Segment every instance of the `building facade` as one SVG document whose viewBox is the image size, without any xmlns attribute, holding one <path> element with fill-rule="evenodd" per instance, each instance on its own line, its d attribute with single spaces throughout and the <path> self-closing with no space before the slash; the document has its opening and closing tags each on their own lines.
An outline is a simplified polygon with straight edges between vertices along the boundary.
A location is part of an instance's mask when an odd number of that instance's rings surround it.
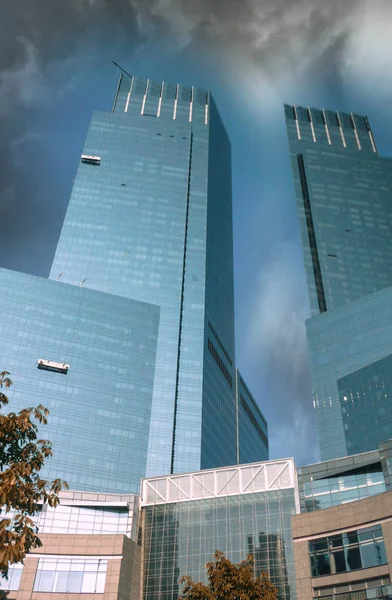
<svg viewBox="0 0 392 600">
<path fill-rule="evenodd" d="M 328 311 L 307 321 L 306 325 L 313 390 L 313 398 L 318 417 L 318 427 L 321 458 L 326 459 L 369 451 L 377 448 L 380 443 L 390 438 L 392 434 L 392 411 L 390 373 L 392 361 L 392 343 L 391 312 L 392 288 L 389 287 L 332 311 Z"/>
<path fill-rule="evenodd" d="M 359 115 L 285 105 L 285 111 L 301 236 L 312 317 L 307 323 L 307 331 L 314 403 L 317 414 L 319 442 L 322 460 L 373 450 L 392 435 L 392 404 L 389 398 L 387 375 L 392 348 L 392 339 L 388 325 L 389 288 L 392 284 L 392 249 L 390 243 L 392 232 L 392 213 L 390 206 L 392 187 L 392 159 L 378 156 L 373 135 L 367 118 Z"/>
<path fill-rule="evenodd" d="M 278 589 L 278 600 L 296 599 L 291 526 L 291 518 L 299 509 L 294 462 L 289 459 L 198 472 L 143 480 L 141 489 L 140 522 L 142 545 L 142 600 L 176 600 L 182 591 L 179 580 L 182 575 L 190 575 L 194 581 L 206 581 L 205 564 L 211 560 L 216 549 L 223 551 L 235 564 L 246 558 L 250 552 L 254 555 L 256 573 L 267 572 Z"/>
<path fill-rule="evenodd" d="M 145 473 L 154 381 L 156 352 L 159 326 L 159 308 L 153 305 L 85 288 L 0 269 L 0 285 L 1 335 L 0 360 L 1 368 L 10 372 L 14 384 L 7 392 L 10 402 L 9 409 L 13 411 L 30 406 L 44 405 L 50 412 L 47 425 L 39 430 L 40 435 L 53 443 L 53 457 L 47 461 L 42 473 L 48 479 L 63 478 L 73 490 L 126 493 L 138 492 L 141 478 Z"/>
<path fill-rule="evenodd" d="M 237 377 L 234 338 L 233 252 L 230 142 L 211 94 L 205 90 L 121 75 L 112 112 L 93 114 L 49 279 L 43 279 L 4 270 L 0 271 L 3 345 L 0 351 L 0 368 L 10 371 L 15 384 L 9 395 L 14 411 L 34 402 L 46 404 L 51 414 L 45 434 L 54 444 L 54 459 L 42 470 L 45 477 L 62 477 L 72 489 L 104 492 L 137 493 L 141 477 L 228 465 L 268 458 L 268 432 L 266 422 L 241 376 Z"/>
<path fill-rule="evenodd" d="M 61 502 L 55 509 L 44 504 L 34 519 L 44 546 L 29 553 L 24 565 L 11 566 L 9 580 L 0 580 L 0 588 L 9 593 L 10 600 L 43 600 L 62 593 L 63 600 L 89 596 L 93 600 L 177 600 L 182 591 L 181 576 L 188 575 L 195 581 L 207 582 L 205 564 L 213 559 L 214 551 L 221 550 L 235 564 L 253 554 L 255 576 L 265 571 L 278 590 L 278 600 L 346 600 L 387 599 L 392 597 L 391 569 L 392 565 L 392 439 L 374 451 L 315 464 L 296 470 L 293 459 L 279 460 L 145 479 L 141 481 L 140 495 L 100 494 L 88 492 L 60 492 Z"/>
<path fill-rule="evenodd" d="M 391 578 L 392 574 L 392 529 L 391 525 L 392 505 L 392 492 L 385 493 L 311 513 L 296 515 L 293 519 L 294 556 L 297 581 L 297 600 L 306 600 L 320 598 L 327 600 L 365 600 L 369 598 L 380 599 L 392 598 Z"/>
<path fill-rule="evenodd" d="M 10 567 L 8 580 L 0 579 L 0 591 L 6 592 L 9 600 L 43 600 L 51 598 L 109 600 L 140 600 L 140 582 L 141 550 L 137 542 L 137 529 L 138 497 L 118 494 L 97 494 L 82 492 L 60 492 L 61 503 L 55 510 L 45 505 L 35 519 L 39 529 L 39 536 L 43 545 L 30 553 L 25 560 L 23 565 L 15 565 Z"/>
<path fill-rule="evenodd" d="M 312 512 L 351 502 L 380 494 L 386 491 L 392 491 L 391 475 L 392 471 L 392 439 L 379 446 L 377 450 L 322 462 L 306 466 L 298 469 L 298 483 L 301 513 Z"/>
<path fill-rule="evenodd" d="M 212 97 L 206 90 L 134 78 L 122 74 L 112 113 L 95 113 L 90 126 L 50 275 L 53 280 L 61 273 L 61 281 L 77 285 L 84 280 L 85 287 L 157 305 L 161 309 L 146 473 L 153 475 L 236 463 L 234 304 L 232 232 L 231 160 L 230 142 Z"/>
<path fill-rule="evenodd" d="M 253 462 L 267 461 L 269 457 L 268 425 L 256 401 L 251 393 L 237 368 L 236 375 L 236 393 L 237 415 L 237 464 L 243 464 Z"/>
</svg>

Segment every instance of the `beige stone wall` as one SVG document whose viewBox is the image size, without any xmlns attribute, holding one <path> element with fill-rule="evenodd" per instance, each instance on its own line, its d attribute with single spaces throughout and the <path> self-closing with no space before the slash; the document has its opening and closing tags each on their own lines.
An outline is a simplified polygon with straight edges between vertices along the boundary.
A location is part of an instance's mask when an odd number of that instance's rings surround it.
<svg viewBox="0 0 392 600">
<path fill-rule="evenodd" d="M 392 574 L 392 492 L 386 492 L 376 496 L 319 511 L 297 515 L 292 518 L 292 526 L 294 542 L 294 556 L 297 586 L 297 600 L 311 600 L 313 596 L 313 589 L 317 587 L 329 586 L 385 576 Z M 319 537 L 347 530 L 370 526 L 377 523 L 382 524 L 388 564 L 364 570 L 356 571 L 317 578 L 311 578 L 310 562 L 308 551 L 308 540 L 315 537 Z"/>
<path fill-rule="evenodd" d="M 124 537 L 123 558 L 121 565 L 119 584 L 119 600 L 141 600 L 141 548 L 131 540 Z"/>
<path fill-rule="evenodd" d="M 9 592 L 8 599 L 13 600 L 140 600 L 140 547 L 126 536 L 113 534 L 92 535 L 72 534 L 42 534 L 40 538 L 43 544 L 42 548 L 35 549 L 26 559 L 18 592 Z M 34 554 L 53 556 L 76 556 L 80 557 L 97 556 L 108 556 L 108 562 L 104 594 L 77 594 L 33 592 L 34 581 L 39 559 Z"/>
</svg>

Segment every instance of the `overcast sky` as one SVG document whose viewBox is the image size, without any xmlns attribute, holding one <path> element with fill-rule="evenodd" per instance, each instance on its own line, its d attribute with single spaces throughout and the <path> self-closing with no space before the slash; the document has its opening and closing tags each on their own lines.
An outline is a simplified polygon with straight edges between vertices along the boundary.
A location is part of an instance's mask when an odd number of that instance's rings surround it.
<svg viewBox="0 0 392 600">
<path fill-rule="evenodd" d="M 304 327 L 308 306 L 282 106 L 284 102 L 352 111 L 369 116 L 380 154 L 391 155 L 392 111 L 392 2 L 385 0 L 182 0 L 0 0 L 0 264 L 4 267 L 47 277 L 93 109 L 110 110 L 118 75 L 110 60 L 116 60 L 134 75 L 211 88 L 232 141 L 237 359 L 240 368 L 269 422 L 271 457 L 295 456 L 298 466 L 318 460 L 318 455 Z"/>
</svg>

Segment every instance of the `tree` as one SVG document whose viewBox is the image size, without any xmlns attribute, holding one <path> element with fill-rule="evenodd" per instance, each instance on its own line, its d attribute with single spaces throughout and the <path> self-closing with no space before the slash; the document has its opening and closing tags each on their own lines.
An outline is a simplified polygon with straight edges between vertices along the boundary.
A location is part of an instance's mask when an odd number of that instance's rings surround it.
<svg viewBox="0 0 392 600">
<path fill-rule="evenodd" d="M 208 575 L 208 585 L 193 582 L 189 576 L 185 576 L 181 578 L 181 583 L 185 584 L 183 592 L 179 600 L 277 600 L 277 588 L 271 583 L 267 574 L 263 572 L 260 577 L 255 577 L 253 565 L 254 561 L 252 555 L 237 565 L 232 563 L 221 551 L 216 551 L 214 557 L 214 561 L 207 564 L 206 567 Z"/>
<path fill-rule="evenodd" d="M 0 519 L 0 576 L 7 577 L 9 565 L 22 562 L 30 550 L 43 545 L 37 535 L 38 530 L 31 517 L 37 513 L 41 504 L 46 503 L 54 508 L 59 502 L 58 493 L 69 486 L 60 479 L 50 482 L 40 478 L 39 473 L 46 459 L 52 456 L 52 444 L 48 441 L 38 439 L 38 424 L 45 426 L 49 412 L 43 405 L 24 409 L 18 413 L 3 414 L 3 409 L 9 402 L 7 396 L 2 392 L 1 388 L 9 388 L 12 384 L 8 371 L 0 372 L 0 512 L 6 515 Z"/>
</svg>

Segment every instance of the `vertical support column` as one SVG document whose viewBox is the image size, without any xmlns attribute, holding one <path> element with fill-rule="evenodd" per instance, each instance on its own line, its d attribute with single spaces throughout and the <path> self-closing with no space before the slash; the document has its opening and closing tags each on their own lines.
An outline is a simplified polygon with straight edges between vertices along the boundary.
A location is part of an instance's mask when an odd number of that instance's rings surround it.
<svg viewBox="0 0 392 600">
<path fill-rule="evenodd" d="M 149 79 L 147 79 L 146 87 L 143 98 L 141 111 L 141 115 L 145 114 L 144 113 L 145 106 L 146 102 L 146 98 L 149 86 Z"/>
<path fill-rule="evenodd" d="M 161 110 L 162 100 L 164 89 L 164 82 L 162 82 L 161 87 L 159 102 L 158 101 L 157 117 L 160 117 Z"/>
<path fill-rule="evenodd" d="M 311 129 L 313 141 L 316 143 L 317 139 L 316 138 L 315 130 L 313 120 L 312 114 L 309 106 L 307 110 Z"/>
<path fill-rule="evenodd" d="M 238 381 L 238 370 L 239 369 L 235 368 L 235 382 L 236 390 L 235 388 L 236 410 L 236 460 L 238 466 L 240 463 L 240 459 L 239 436 L 239 404 Z"/>
<path fill-rule="evenodd" d="M 175 120 L 176 119 L 177 111 L 178 98 L 179 92 L 179 84 L 177 84 L 176 88 L 176 92 L 174 105 L 173 120 Z"/>
<path fill-rule="evenodd" d="M 125 112 L 128 112 L 128 110 L 131 94 L 132 94 L 132 90 L 134 82 L 134 76 L 131 81 L 130 90 L 128 94 L 126 103 Z"/>
<path fill-rule="evenodd" d="M 322 109 L 322 113 L 325 126 L 328 143 L 330 145 L 332 144 L 330 134 L 326 117 L 325 110 L 326 109 Z"/>
<path fill-rule="evenodd" d="M 347 146 L 346 140 L 344 135 L 342 123 L 339 112 L 337 110 L 337 113 L 336 113 L 339 126 L 340 133 L 342 140 L 342 142 L 345 149 Z"/>
<path fill-rule="evenodd" d="M 189 122 L 192 122 L 193 103 L 194 101 L 194 86 L 192 86 L 191 94 L 190 107 L 189 118 Z"/>
<path fill-rule="evenodd" d="M 350 117 L 352 122 L 353 127 L 356 140 L 359 151 L 360 150 L 362 149 L 361 146 L 358 134 L 354 117 L 353 113 L 350 113 Z"/>
<path fill-rule="evenodd" d="M 299 125 L 298 116 L 297 112 L 296 105 L 293 106 L 294 112 L 296 125 L 297 131 L 298 140 L 301 140 L 301 134 Z"/>
</svg>

